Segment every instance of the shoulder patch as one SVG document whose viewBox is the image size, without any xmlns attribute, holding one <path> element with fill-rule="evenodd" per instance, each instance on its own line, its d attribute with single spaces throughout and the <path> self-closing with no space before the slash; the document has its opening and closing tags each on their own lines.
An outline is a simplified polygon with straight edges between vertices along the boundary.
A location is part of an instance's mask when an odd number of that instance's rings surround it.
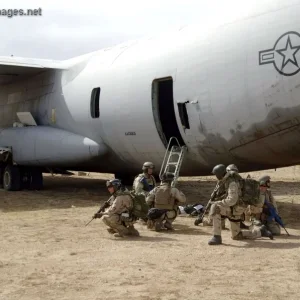
<svg viewBox="0 0 300 300">
<path fill-rule="evenodd" d="M 139 176 L 139 182 L 143 182 L 145 179 L 146 178 L 142 175 L 143 176 Z"/>
</svg>

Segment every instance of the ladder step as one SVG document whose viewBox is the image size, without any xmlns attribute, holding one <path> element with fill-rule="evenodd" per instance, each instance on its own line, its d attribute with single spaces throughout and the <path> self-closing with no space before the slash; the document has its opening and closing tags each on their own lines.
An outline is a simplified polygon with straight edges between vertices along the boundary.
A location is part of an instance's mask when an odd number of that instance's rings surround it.
<svg viewBox="0 0 300 300">
<path fill-rule="evenodd" d="M 172 182 L 171 186 L 174 187 L 178 179 L 179 173 L 183 159 L 184 156 L 187 149 L 187 147 L 185 146 L 181 146 L 178 141 L 176 137 L 172 137 L 169 141 L 168 145 L 160 171 L 160 178 L 164 171 L 165 172 L 166 172 L 173 175 L 174 176 L 174 180 Z M 173 145 L 170 150 L 171 141 L 174 140 L 177 142 L 178 146 Z M 171 173 L 169 170 L 170 168 L 172 171 Z M 177 157 L 174 156 L 177 155 Z"/>
<path fill-rule="evenodd" d="M 180 156 L 181 152 L 172 152 L 171 151 L 170 156 L 175 155 L 176 155 Z"/>
</svg>

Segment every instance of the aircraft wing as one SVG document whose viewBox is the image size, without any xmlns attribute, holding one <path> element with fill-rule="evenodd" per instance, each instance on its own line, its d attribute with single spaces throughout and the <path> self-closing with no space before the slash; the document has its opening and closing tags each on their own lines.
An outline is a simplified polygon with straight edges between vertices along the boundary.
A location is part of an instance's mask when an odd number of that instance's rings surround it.
<svg viewBox="0 0 300 300">
<path fill-rule="evenodd" d="M 0 56 L 0 86 L 2 85 L 9 84 L 25 77 L 29 77 L 47 70 L 54 69 L 65 69 L 62 62 L 58 61 L 39 59 L 30 58 L 14 57 L 10 57 Z"/>
</svg>

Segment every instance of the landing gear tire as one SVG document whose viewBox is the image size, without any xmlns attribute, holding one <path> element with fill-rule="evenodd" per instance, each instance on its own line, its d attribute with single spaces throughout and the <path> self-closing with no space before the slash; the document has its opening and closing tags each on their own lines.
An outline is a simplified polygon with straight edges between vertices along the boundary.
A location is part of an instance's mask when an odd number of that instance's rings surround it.
<svg viewBox="0 0 300 300">
<path fill-rule="evenodd" d="M 19 166 L 7 165 L 3 173 L 3 188 L 8 191 L 17 191 L 21 189 L 21 174 Z"/>
<path fill-rule="evenodd" d="M 21 188 L 24 189 L 25 189 L 29 190 L 31 185 L 32 177 L 30 168 L 22 168 L 21 175 Z"/>
<path fill-rule="evenodd" d="M 31 180 L 30 189 L 33 190 L 39 190 L 43 189 L 43 175 L 41 170 L 37 169 L 32 169 L 31 172 Z"/>
<path fill-rule="evenodd" d="M 0 188 L 3 188 L 3 180 L 4 166 L 1 166 L 0 164 Z"/>
</svg>

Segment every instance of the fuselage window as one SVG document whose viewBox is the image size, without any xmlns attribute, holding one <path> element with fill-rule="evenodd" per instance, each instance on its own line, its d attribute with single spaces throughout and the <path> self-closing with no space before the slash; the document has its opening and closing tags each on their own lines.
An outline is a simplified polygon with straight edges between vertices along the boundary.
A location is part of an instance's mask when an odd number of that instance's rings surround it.
<svg viewBox="0 0 300 300">
<path fill-rule="evenodd" d="M 100 101 L 100 87 L 93 89 L 91 95 L 91 104 L 90 102 L 91 108 L 90 106 L 91 116 L 93 118 L 99 118 L 100 114 L 100 107 L 99 109 Z"/>
</svg>

